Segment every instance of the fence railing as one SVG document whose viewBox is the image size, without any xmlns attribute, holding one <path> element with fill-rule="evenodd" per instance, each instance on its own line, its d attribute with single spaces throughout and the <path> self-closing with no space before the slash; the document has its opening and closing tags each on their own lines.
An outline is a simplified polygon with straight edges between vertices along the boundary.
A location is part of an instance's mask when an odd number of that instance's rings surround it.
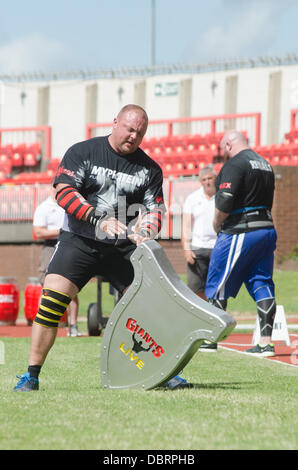
<svg viewBox="0 0 298 470">
<path fill-rule="evenodd" d="M 26 184 L 22 185 L 0 185 L 0 223 L 11 224 L 22 222 L 32 222 L 36 207 L 50 195 L 51 188 L 50 184 Z M 181 229 L 183 204 L 188 194 L 189 194 L 200 186 L 198 177 L 188 178 L 189 179 L 171 178 L 166 178 L 163 185 L 165 204 L 167 208 L 167 212 L 159 238 L 164 239 L 181 239 Z"/>
<path fill-rule="evenodd" d="M 0 128 L 0 147 L 11 144 L 17 146 L 21 144 L 41 143 L 42 155 L 45 159 L 51 159 L 51 126 L 34 126 L 32 127 L 26 127 L 4 128 Z"/>
<path fill-rule="evenodd" d="M 245 113 L 241 114 L 227 114 L 214 116 L 196 117 L 183 118 L 159 120 L 155 120 L 149 121 L 148 129 L 146 135 L 146 139 L 153 137 L 170 136 L 191 134 L 210 135 L 215 135 L 226 131 L 233 128 L 241 131 L 245 131 L 248 139 L 249 145 L 253 147 L 260 145 L 261 127 L 261 113 Z M 112 123 L 88 123 L 86 126 L 86 139 L 97 136 L 107 135 L 111 131 Z"/>
<path fill-rule="evenodd" d="M 13 223 L 18 222 L 33 221 L 33 217 L 36 207 L 50 195 L 51 185 L 47 184 L 37 184 L 33 185 L 0 185 L 0 223 Z"/>
</svg>

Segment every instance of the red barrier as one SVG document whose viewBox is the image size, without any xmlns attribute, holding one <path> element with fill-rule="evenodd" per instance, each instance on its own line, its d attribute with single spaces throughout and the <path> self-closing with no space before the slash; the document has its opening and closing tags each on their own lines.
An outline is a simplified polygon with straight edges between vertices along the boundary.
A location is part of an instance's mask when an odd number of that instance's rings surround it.
<svg viewBox="0 0 298 470">
<path fill-rule="evenodd" d="M 28 283 L 25 288 L 24 295 L 24 311 L 28 324 L 32 324 L 38 311 L 40 299 L 42 292 L 42 286 L 38 282 L 36 278 L 29 278 Z"/>
<path fill-rule="evenodd" d="M 0 324 L 15 324 L 18 315 L 19 309 L 19 290 L 17 286 L 15 278 L 7 277 L 0 277 Z"/>
</svg>

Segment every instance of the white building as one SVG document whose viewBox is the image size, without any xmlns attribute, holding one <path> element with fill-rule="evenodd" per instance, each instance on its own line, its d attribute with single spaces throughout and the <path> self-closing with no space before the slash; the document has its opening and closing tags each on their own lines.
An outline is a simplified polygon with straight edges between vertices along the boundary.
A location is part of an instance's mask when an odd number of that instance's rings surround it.
<svg viewBox="0 0 298 470">
<path fill-rule="evenodd" d="M 150 75 L 148 71 L 116 71 L 105 78 L 103 73 L 88 74 L 84 77 L 78 73 L 66 78 L 60 75 L 48 77 L 37 76 L 1 77 L 0 128 L 10 128 L 49 125 L 52 130 L 52 156 L 60 158 L 71 144 L 86 139 L 86 125 L 91 122 L 110 123 L 123 105 L 130 103 L 139 104 L 145 108 L 151 120 L 211 116 L 238 113 L 261 113 L 261 145 L 268 145 L 282 142 L 290 127 L 290 111 L 298 106 L 298 64 L 278 65 L 269 60 L 268 64 L 256 63 L 250 65 L 224 64 L 210 72 L 207 68 L 196 71 L 183 66 L 165 70 L 161 69 Z M 2 132 L 2 143 L 11 142 L 12 133 Z M 202 132 L 190 125 L 181 132 Z M 22 140 L 22 136 L 17 136 L 14 132 L 14 139 Z M 107 134 L 108 129 L 102 131 Z"/>
</svg>

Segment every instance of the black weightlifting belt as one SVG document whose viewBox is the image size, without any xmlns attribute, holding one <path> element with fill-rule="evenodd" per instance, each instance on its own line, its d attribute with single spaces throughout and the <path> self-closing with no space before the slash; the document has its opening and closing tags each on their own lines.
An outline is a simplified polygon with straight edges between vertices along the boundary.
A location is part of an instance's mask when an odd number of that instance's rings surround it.
<svg viewBox="0 0 298 470">
<path fill-rule="evenodd" d="M 223 223 L 220 231 L 223 233 L 232 234 L 247 232 L 263 228 L 273 228 L 274 226 L 271 213 L 268 209 L 253 209 L 248 211 L 244 211 L 240 213 L 230 214 L 227 219 Z"/>
</svg>

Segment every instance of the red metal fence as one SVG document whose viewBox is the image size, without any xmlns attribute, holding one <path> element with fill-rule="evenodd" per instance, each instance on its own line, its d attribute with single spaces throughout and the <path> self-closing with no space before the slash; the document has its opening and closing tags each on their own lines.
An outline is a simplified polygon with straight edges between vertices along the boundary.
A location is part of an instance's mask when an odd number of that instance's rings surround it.
<svg viewBox="0 0 298 470">
<path fill-rule="evenodd" d="M 146 135 L 146 139 L 157 137 L 172 137 L 176 135 L 186 135 L 193 134 L 208 135 L 212 136 L 224 132 L 229 129 L 234 128 L 238 130 L 246 132 L 250 146 L 260 146 L 261 120 L 261 113 L 244 113 L 242 114 L 228 114 L 215 116 L 195 117 L 171 119 L 157 120 L 149 121 L 148 129 Z M 90 123 L 86 125 L 86 139 L 99 135 L 105 135 L 109 133 L 113 123 Z"/>
</svg>

